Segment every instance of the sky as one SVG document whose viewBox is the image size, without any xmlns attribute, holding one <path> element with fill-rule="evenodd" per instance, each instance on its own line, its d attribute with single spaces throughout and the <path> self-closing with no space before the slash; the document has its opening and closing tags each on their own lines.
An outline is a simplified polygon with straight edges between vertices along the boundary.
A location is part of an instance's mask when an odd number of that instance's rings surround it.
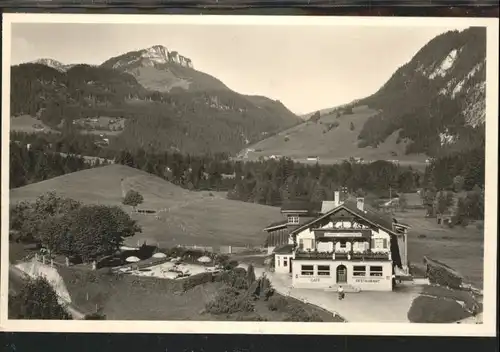
<svg viewBox="0 0 500 352">
<path fill-rule="evenodd" d="M 13 23 L 12 28 L 11 64 L 17 64 L 43 58 L 51 58 L 66 64 L 75 63 L 100 64 L 111 57 L 156 45 L 162 45 L 191 59 L 195 69 L 209 74 L 219 79 L 234 91 L 244 94 L 262 95 L 279 100 L 296 114 L 303 114 L 347 103 L 374 93 L 387 81 L 397 68 L 411 60 L 418 50 L 434 37 L 449 30 L 462 29 L 457 27 L 321 26 L 266 26 L 236 25 L 138 24 L 34 23 Z"/>
</svg>

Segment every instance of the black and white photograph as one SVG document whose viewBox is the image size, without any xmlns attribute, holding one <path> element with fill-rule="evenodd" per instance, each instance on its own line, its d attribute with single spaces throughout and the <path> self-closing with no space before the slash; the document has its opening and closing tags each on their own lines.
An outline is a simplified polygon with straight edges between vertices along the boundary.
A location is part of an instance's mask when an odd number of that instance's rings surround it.
<svg viewBox="0 0 500 352">
<path fill-rule="evenodd" d="M 225 16 L 172 16 L 4 14 L 3 50 L 2 155 L 2 327 L 57 331 L 160 331 L 277 333 L 362 334 L 486 335 L 496 333 L 498 66 L 498 22 L 494 19 L 464 18 L 361 18 Z"/>
</svg>

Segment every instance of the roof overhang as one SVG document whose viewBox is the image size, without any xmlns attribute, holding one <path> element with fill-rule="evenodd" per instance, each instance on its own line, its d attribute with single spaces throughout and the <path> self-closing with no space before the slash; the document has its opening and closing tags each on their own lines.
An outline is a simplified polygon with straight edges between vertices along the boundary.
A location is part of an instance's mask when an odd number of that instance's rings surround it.
<svg viewBox="0 0 500 352">
<path fill-rule="evenodd" d="M 286 228 L 287 226 L 286 222 L 285 224 L 276 225 L 267 227 L 262 230 L 264 231 L 270 231 L 282 228 Z"/>
<path fill-rule="evenodd" d="M 345 206 L 345 204 L 340 204 L 340 205 L 321 216 L 297 228 L 290 233 L 290 235 L 294 236 L 301 231 L 305 229 L 313 224 L 318 221 L 320 221 L 328 217 L 338 211 L 343 209 L 350 213 L 354 216 L 362 219 L 368 223 L 375 227 L 380 228 L 386 231 L 390 234 L 397 236 L 402 236 L 402 234 L 396 233 L 393 229 L 389 229 L 382 225 L 375 223 L 371 220 L 357 213 L 352 211 L 349 207 Z"/>
</svg>

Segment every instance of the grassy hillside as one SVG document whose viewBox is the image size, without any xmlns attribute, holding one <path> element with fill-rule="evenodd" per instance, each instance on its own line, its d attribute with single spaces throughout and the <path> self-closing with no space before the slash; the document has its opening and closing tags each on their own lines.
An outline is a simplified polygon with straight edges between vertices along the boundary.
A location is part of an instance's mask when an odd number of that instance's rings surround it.
<svg viewBox="0 0 500 352">
<path fill-rule="evenodd" d="M 195 245 L 262 245 L 265 239 L 262 227 L 281 218 L 279 208 L 228 200 L 217 194 L 206 192 L 195 192 L 182 189 L 160 178 L 123 165 L 110 165 L 104 167 L 76 172 L 16 189 L 10 191 L 11 204 L 23 200 L 33 200 L 43 193 L 54 190 L 59 194 L 87 203 L 96 203 L 120 206 L 123 192 L 132 189 L 139 191 L 144 197 L 144 202 L 138 209 L 167 210 L 161 213 L 160 221 L 151 215 L 132 214 L 133 218 L 138 220 L 143 229 L 143 233 L 128 239 L 128 244 L 134 245 L 139 241 L 147 240 L 149 244 L 158 242 L 161 246 L 170 246 L 178 244 Z M 128 207 L 124 207 L 128 211 L 132 210 Z"/>
<path fill-rule="evenodd" d="M 396 134 L 392 135 L 386 141 L 375 148 L 371 147 L 362 148 L 358 147 L 358 133 L 366 121 L 378 112 L 374 110 L 364 106 L 353 109 L 353 114 L 343 114 L 337 117 L 336 113 L 323 115 L 317 123 L 310 121 L 298 125 L 248 147 L 256 151 L 248 151 L 248 159 L 254 160 L 262 156 L 280 155 L 290 157 L 295 160 L 305 162 L 308 156 L 318 156 L 321 163 L 332 163 L 353 157 L 361 157 L 367 161 L 374 160 L 398 160 L 403 163 L 410 163 L 423 165 L 426 157 L 422 155 L 405 155 L 406 141 L 398 141 Z"/>
</svg>

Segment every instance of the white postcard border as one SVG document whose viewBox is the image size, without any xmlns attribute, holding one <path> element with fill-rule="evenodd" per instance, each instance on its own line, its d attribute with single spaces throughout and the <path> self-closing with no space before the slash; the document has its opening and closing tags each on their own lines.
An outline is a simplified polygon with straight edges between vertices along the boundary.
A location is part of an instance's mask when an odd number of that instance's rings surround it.
<svg viewBox="0 0 500 352">
<path fill-rule="evenodd" d="M 431 336 L 495 336 L 496 330 L 497 210 L 498 138 L 498 19 L 470 18 L 347 17 L 257 16 L 160 15 L 110 15 L 66 14 L 21 14 L 3 14 L 2 68 L 2 160 L 1 217 L 1 262 L 0 330 L 11 331 L 76 332 L 192 333 L 294 334 L 299 335 L 309 334 L 326 335 L 422 335 Z M 279 322 L 153 321 L 66 321 L 8 320 L 7 315 L 8 277 L 8 257 L 9 175 L 9 171 L 10 81 L 11 24 L 16 23 L 107 23 L 221 25 L 332 26 L 405 26 L 424 27 L 429 26 L 444 27 L 448 25 L 479 26 L 487 27 L 487 40 L 486 129 L 485 232 L 484 260 L 484 315 L 483 324 L 454 324 L 356 323 L 301 323 Z"/>
</svg>

